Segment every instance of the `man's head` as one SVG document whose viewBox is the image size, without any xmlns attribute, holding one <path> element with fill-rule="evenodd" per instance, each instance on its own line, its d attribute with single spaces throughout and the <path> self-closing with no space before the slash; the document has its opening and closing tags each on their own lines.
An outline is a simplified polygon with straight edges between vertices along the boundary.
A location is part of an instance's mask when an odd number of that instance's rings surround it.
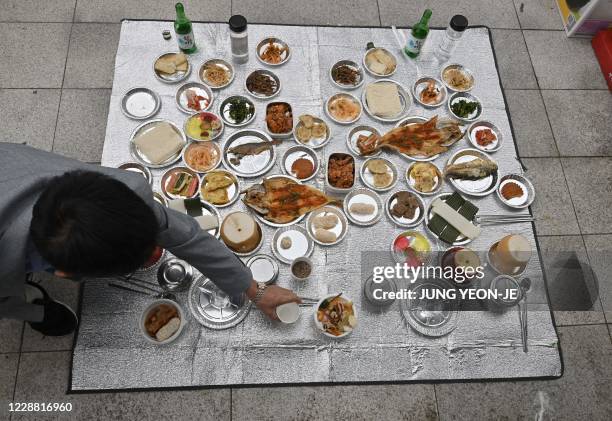
<svg viewBox="0 0 612 421">
<path fill-rule="evenodd" d="M 108 276 L 129 273 L 140 267 L 151 256 L 158 231 L 158 225 L 153 211 L 139 196 L 123 183 L 100 173 L 84 171 L 73 171 L 51 179 L 34 206 L 30 232 L 31 238 L 41 256 L 57 269 L 67 275 L 84 276 Z"/>
</svg>

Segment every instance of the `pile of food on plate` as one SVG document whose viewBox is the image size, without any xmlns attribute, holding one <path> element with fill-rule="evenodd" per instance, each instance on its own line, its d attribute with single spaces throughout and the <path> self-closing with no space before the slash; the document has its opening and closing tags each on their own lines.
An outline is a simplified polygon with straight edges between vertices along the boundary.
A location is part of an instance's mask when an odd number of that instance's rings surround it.
<svg viewBox="0 0 612 421">
<path fill-rule="evenodd" d="M 147 334 L 156 341 L 161 342 L 166 341 L 176 334 L 180 327 L 181 323 L 180 315 L 178 309 L 173 305 L 165 303 L 161 303 L 149 311 L 144 320 L 144 327 Z"/>
<path fill-rule="evenodd" d="M 277 82 L 273 77 L 268 74 L 264 72 L 258 71 L 254 71 L 247 77 L 246 82 L 246 86 L 249 92 L 259 95 L 267 97 L 274 95 L 279 90 L 279 86 Z"/>
<path fill-rule="evenodd" d="M 293 128 L 293 116 L 291 106 L 285 102 L 276 102 L 268 104 L 266 111 L 266 123 L 269 132 L 273 134 L 287 134 L 292 132 Z"/>
<path fill-rule="evenodd" d="M 185 93 L 187 100 L 187 108 L 197 112 L 205 110 L 208 108 L 211 102 L 210 98 L 202 96 L 196 88 L 190 88 L 185 91 Z"/>
<path fill-rule="evenodd" d="M 198 177 L 185 170 L 177 169 L 172 171 L 165 185 L 165 192 L 172 196 L 191 198 L 197 194 L 199 181 Z"/>
<path fill-rule="evenodd" d="M 162 74 L 169 75 L 173 75 L 179 72 L 187 72 L 189 64 L 186 55 L 182 53 L 170 53 L 162 56 L 155 61 L 154 66 L 156 71 Z"/>
<path fill-rule="evenodd" d="M 186 135 L 193 139 L 201 141 L 209 141 L 218 137 L 222 130 L 223 125 L 219 117 L 214 114 L 207 112 L 204 112 L 196 114 L 189 117 L 185 125 Z"/>
<path fill-rule="evenodd" d="M 408 174 L 408 178 L 413 181 L 412 187 L 416 190 L 422 193 L 430 193 L 437 189 L 437 188 L 441 182 L 441 175 L 439 170 L 434 164 L 427 162 L 418 162 L 410 167 Z"/>
<path fill-rule="evenodd" d="M 327 138 L 329 128 L 324 121 L 311 115 L 305 114 L 300 116 L 299 117 L 299 122 L 296 128 L 296 137 L 299 142 L 307 144 L 313 139 Z"/>
<path fill-rule="evenodd" d="M 377 75 L 384 76 L 390 75 L 395 71 L 397 64 L 395 57 L 388 51 L 382 48 L 373 48 L 366 53 L 365 62 L 366 67 L 373 73 Z"/>
<path fill-rule="evenodd" d="M 316 317 L 323 331 L 334 336 L 343 336 L 351 332 L 357 325 L 357 321 L 352 302 L 340 295 L 328 298 L 322 301 L 317 310 Z"/>
<path fill-rule="evenodd" d="M 207 63 L 204 67 L 201 73 L 202 79 L 208 84 L 213 87 L 221 87 L 227 85 L 232 77 L 232 73 L 226 67 L 216 63 Z"/>
<path fill-rule="evenodd" d="M 191 168 L 199 172 L 206 172 L 217 166 L 221 158 L 221 154 L 218 146 L 213 143 L 207 142 L 205 143 L 192 143 L 185 149 L 184 157 L 186 164 Z"/>
<path fill-rule="evenodd" d="M 271 64 L 279 64 L 287 59 L 289 51 L 289 49 L 287 46 L 277 42 L 276 43 L 274 39 L 270 39 L 262 48 L 259 53 L 259 57 L 265 62 Z"/>
<path fill-rule="evenodd" d="M 333 231 L 340 222 L 338 216 L 332 213 L 328 213 L 315 216 L 312 220 L 312 226 L 314 230 L 314 235 L 316 239 L 323 243 L 327 243 L 327 244 L 335 242 L 337 239 L 337 235 Z"/>
<path fill-rule="evenodd" d="M 343 189 L 349 189 L 354 185 L 355 177 L 355 160 L 351 155 L 342 153 L 335 153 L 330 156 L 328 161 L 327 176 L 329 185 L 336 188 Z"/>
<path fill-rule="evenodd" d="M 392 170 L 387 163 L 386 160 L 380 159 L 371 159 L 367 164 L 367 170 L 373 174 L 373 183 L 374 187 L 379 188 L 384 188 L 388 187 L 392 184 L 393 180 L 393 174 Z"/>
<path fill-rule="evenodd" d="M 231 199 L 228 193 L 228 188 L 236 183 L 236 180 L 232 174 L 224 170 L 220 170 L 216 171 L 212 171 L 203 176 L 201 188 L 201 195 L 204 200 L 214 205 L 223 205 L 228 203 Z"/>
</svg>

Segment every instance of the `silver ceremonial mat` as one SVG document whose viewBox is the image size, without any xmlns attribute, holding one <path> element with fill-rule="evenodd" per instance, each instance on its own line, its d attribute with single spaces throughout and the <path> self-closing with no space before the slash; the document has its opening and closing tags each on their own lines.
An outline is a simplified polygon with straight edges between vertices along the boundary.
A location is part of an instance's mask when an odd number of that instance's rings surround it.
<svg viewBox="0 0 612 421">
<path fill-rule="evenodd" d="M 291 326 L 267 320 L 255 307 L 240 324 L 225 330 L 212 330 L 202 326 L 190 315 L 186 292 L 176 294 L 189 320 L 179 339 L 167 346 L 157 346 L 146 341 L 139 329 L 141 314 L 152 298 L 108 287 L 108 280 L 85 281 L 82 291 L 81 322 L 73 353 L 71 391 L 164 388 L 227 385 L 386 382 L 546 377 L 559 377 L 562 373 L 559 343 L 547 304 L 546 291 L 538 256 L 535 252 L 525 273 L 531 279 L 528 353 L 523 352 L 517 307 L 501 314 L 485 311 L 461 311 L 457 320 L 457 327 L 448 335 L 435 338 L 424 336 L 411 329 L 402 318 L 398 301 L 383 309 L 370 306 L 363 297 L 361 272 L 380 262 L 378 256 L 388 256 L 392 239 L 403 230 L 385 217 L 371 228 L 350 224 L 348 235 L 338 246 L 316 247 L 311 257 L 315 264 L 314 278 L 302 284 L 290 279 L 288 265 L 280 263 L 279 285 L 293 289 L 302 296 L 317 297 L 340 290 L 356 304 L 359 324 L 350 336 L 336 341 L 321 334 L 313 324 L 313 307 L 302 307 L 300 320 Z M 409 89 L 419 76 L 439 76 L 440 70 L 431 53 L 444 31 L 432 30 L 417 64 L 400 54 L 390 29 L 249 25 L 250 61 L 244 65 L 235 65 L 236 76 L 231 86 L 216 92 L 212 112 L 224 98 L 236 94 L 246 95 L 244 77 L 254 69 L 265 67 L 253 56 L 256 43 L 271 35 L 285 40 L 293 50 L 288 64 L 269 68 L 279 76 L 282 84 L 281 94 L 273 99 L 290 102 L 295 117 L 307 113 L 325 118 L 331 129 L 332 141 L 318 152 L 322 162 L 332 152 L 349 152 L 345 138 L 352 125 L 344 126 L 330 122 L 323 110 L 324 101 L 339 90 L 330 81 L 329 70 L 337 60 L 350 59 L 360 64 L 368 41 L 393 51 L 398 58 L 398 70 L 391 78 Z M 176 105 L 175 94 L 179 84 L 165 84 L 154 77 L 153 62 L 162 53 L 176 50 L 176 40 L 164 41 L 161 30 L 172 30 L 172 22 L 124 21 L 117 54 L 102 163 L 111 167 L 132 160 L 128 143 L 132 132 L 141 122 L 127 118 L 121 111 L 121 96 L 132 87 L 147 87 L 161 95 L 161 109 L 154 118 L 167 118 L 182 127 L 186 116 Z M 491 156 L 499 163 L 500 174 L 521 173 L 488 29 L 479 27 L 467 29 L 450 61 L 466 65 L 474 74 L 476 82 L 472 92 L 483 102 L 483 119 L 494 122 L 503 132 L 503 147 Z M 231 61 L 227 24 L 193 24 L 199 52 L 189 57 L 193 69 L 187 81 L 198 81 L 199 66 L 208 58 L 221 57 Z M 488 227 L 469 246 L 475 250 L 483 250 L 508 233 L 521 233 L 537 248 L 532 223 Z M 510 213 L 493 194 L 480 198 L 469 198 L 485 214 Z M 382 155 L 395 163 L 401 175 L 396 188 L 381 194 L 382 199 L 407 186 L 403 174 L 411 161 L 386 152 Z M 414 102 L 408 114 L 421 116 L 448 115 L 446 106 L 427 110 Z M 255 119 L 248 127 L 264 130 L 266 101 L 254 100 L 257 109 Z M 394 125 L 373 120 L 365 112 L 355 125 L 371 125 L 384 132 Z M 280 160 L 285 150 L 296 144 L 291 138 L 278 147 L 277 162 L 268 175 L 281 173 Z M 450 154 L 469 145 L 464 138 L 434 162 L 442 169 Z M 274 229 L 264 225 L 264 243 L 259 252 L 272 256 L 270 245 Z M 246 210 L 241 201 L 220 210 L 221 217 L 234 210 Z M 154 190 L 159 191 L 159 179 L 163 170 L 153 170 Z M 322 171 L 310 183 L 323 189 L 324 176 Z M 236 129 L 227 126 L 219 143 L 223 144 Z M 155 271 L 138 274 L 154 282 Z M 261 178 L 241 180 L 245 187 Z M 364 86 L 350 93 L 360 98 Z M 442 191 L 452 191 L 447 182 Z M 423 223 L 416 229 L 426 232 Z M 366 84 L 374 79 L 366 74 Z"/>
</svg>

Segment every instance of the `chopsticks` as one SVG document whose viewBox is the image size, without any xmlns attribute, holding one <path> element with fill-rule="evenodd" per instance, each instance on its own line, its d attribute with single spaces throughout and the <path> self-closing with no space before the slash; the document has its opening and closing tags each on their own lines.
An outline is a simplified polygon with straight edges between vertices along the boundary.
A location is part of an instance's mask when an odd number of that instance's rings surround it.
<svg viewBox="0 0 612 421">
<path fill-rule="evenodd" d="M 302 303 L 299 303 L 299 306 L 305 307 L 310 306 L 312 306 L 317 304 L 319 300 L 318 298 L 300 297 L 299 297 L 302 301 Z"/>
<path fill-rule="evenodd" d="M 482 215 L 477 215 L 475 219 L 478 224 L 482 226 L 493 225 L 507 224 L 514 223 L 533 222 L 535 219 L 530 215 L 489 215 L 486 214 Z"/>
</svg>

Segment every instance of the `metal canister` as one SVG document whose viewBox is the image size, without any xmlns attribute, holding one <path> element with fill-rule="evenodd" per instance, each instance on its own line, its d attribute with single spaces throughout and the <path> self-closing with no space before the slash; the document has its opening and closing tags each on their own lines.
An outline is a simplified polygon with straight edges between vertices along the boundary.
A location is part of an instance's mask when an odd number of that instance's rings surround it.
<svg viewBox="0 0 612 421">
<path fill-rule="evenodd" d="M 157 276 L 158 282 L 163 289 L 167 291 L 180 291 L 188 289 L 194 278 L 194 275 L 192 266 L 182 260 L 176 258 L 172 258 L 163 262 L 158 269 Z"/>
<path fill-rule="evenodd" d="M 519 303 L 522 297 L 522 290 L 517 280 L 511 276 L 505 275 L 499 275 L 491 280 L 488 291 L 491 295 L 490 297 L 486 299 L 487 307 L 494 312 L 503 312 Z"/>
</svg>

